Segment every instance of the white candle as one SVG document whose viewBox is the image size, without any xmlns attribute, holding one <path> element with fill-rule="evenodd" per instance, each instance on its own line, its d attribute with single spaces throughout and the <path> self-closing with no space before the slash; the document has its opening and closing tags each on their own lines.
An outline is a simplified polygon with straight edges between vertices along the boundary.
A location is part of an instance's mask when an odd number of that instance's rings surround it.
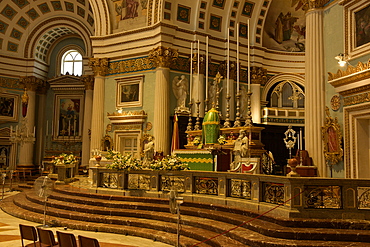
<svg viewBox="0 0 370 247">
<path fill-rule="evenodd" d="M 192 69 L 193 71 L 193 60 L 192 62 L 193 58 L 193 43 L 191 43 L 191 47 L 190 60 L 190 92 L 189 96 L 190 94 L 189 103 L 193 102 L 192 101 L 192 88 L 193 74 Z"/>
<path fill-rule="evenodd" d="M 227 32 L 228 32 L 227 35 L 227 83 L 226 81 L 227 85 L 227 95 L 229 95 L 229 68 L 230 64 L 229 63 L 230 55 L 229 51 L 230 53 L 230 30 L 228 27 Z"/>
<path fill-rule="evenodd" d="M 239 73 L 239 23 L 237 23 L 237 31 L 236 29 L 237 33 L 237 92 L 238 94 L 240 89 L 239 80 L 240 82 Z"/>
<path fill-rule="evenodd" d="M 198 90 L 196 90 L 197 92 L 197 102 L 199 102 L 199 94 L 200 78 L 200 42 L 198 39 L 198 53 L 197 57 L 198 63 L 197 62 L 198 70 L 197 68 L 198 72 Z"/>
<path fill-rule="evenodd" d="M 209 39 L 207 35 L 206 40 L 206 99 L 208 99 L 208 51 L 209 53 L 208 48 Z"/>
<path fill-rule="evenodd" d="M 300 143 L 300 150 L 302 150 L 303 143 L 301 142 L 303 141 L 302 136 L 302 129 L 300 129 L 300 135 L 299 133 Z"/>
<path fill-rule="evenodd" d="M 300 137 L 298 133 L 297 135 L 298 143 L 297 148 L 300 149 Z"/>
<path fill-rule="evenodd" d="M 48 136 L 48 120 L 46 123 L 46 136 Z"/>
<path fill-rule="evenodd" d="M 249 93 L 251 89 L 250 72 L 250 19 L 248 19 L 247 24 L 247 31 L 248 47 L 248 91 Z"/>
</svg>

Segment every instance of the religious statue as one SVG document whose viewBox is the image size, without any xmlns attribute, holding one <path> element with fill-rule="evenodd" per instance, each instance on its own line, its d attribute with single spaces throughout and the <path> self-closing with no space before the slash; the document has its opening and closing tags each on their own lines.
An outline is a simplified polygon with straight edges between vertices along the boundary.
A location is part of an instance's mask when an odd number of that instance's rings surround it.
<svg viewBox="0 0 370 247">
<path fill-rule="evenodd" d="M 144 145 L 143 154 L 144 152 L 143 166 L 149 166 L 149 164 L 153 161 L 154 157 L 154 140 L 153 142 L 154 137 L 150 136 L 148 136 L 147 141 Z"/>
<path fill-rule="evenodd" d="M 234 156 L 234 160 L 230 167 L 232 170 L 236 168 L 238 164 L 241 160 L 242 158 L 246 158 L 248 154 L 249 146 L 249 139 L 246 134 L 245 131 L 246 130 L 240 130 L 237 140 L 236 141 L 235 139 L 233 152 Z"/>
<path fill-rule="evenodd" d="M 187 110 L 186 106 L 185 106 L 188 93 L 188 81 L 184 74 L 180 76 L 175 76 L 172 82 L 172 86 L 173 92 L 177 100 L 177 105 L 176 109 L 180 111 L 182 111 Z"/>
</svg>

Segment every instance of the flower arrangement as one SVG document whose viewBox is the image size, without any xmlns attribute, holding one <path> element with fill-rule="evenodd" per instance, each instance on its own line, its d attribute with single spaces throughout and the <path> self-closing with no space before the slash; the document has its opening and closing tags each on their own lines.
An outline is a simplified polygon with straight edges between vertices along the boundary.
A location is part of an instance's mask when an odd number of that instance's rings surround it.
<svg viewBox="0 0 370 247">
<path fill-rule="evenodd" d="M 140 170 L 142 169 L 141 162 L 139 162 L 139 160 L 134 157 L 129 153 L 124 154 L 124 155 L 117 151 L 109 150 L 107 156 L 105 157 L 109 160 L 113 160 L 111 164 L 106 164 L 106 168 L 110 169 L 123 170 L 128 170 L 126 171 L 133 170 Z"/>
<path fill-rule="evenodd" d="M 69 164 L 76 163 L 77 159 L 76 160 L 76 156 L 71 153 L 70 154 L 62 153 L 61 155 L 57 156 L 53 156 L 53 161 L 52 161 L 54 165 L 65 165 Z"/>
<path fill-rule="evenodd" d="M 150 164 L 150 168 L 154 170 L 172 170 L 170 171 L 179 170 L 189 170 L 189 167 L 187 163 L 182 163 L 182 161 L 175 155 L 167 155 L 167 156 L 160 160 L 156 160 L 152 163 Z"/>
</svg>

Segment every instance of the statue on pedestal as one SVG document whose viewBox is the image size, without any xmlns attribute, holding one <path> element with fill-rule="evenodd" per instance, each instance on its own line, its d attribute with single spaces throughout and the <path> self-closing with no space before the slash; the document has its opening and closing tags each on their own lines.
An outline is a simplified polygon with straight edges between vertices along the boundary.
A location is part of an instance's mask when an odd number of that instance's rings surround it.
<svg viewBox="0 0 370 247">
<path fill-rule="evenodd" d="M 234 160 L 230 165 L 230 169 L 233 170 L 237 167 L 240 161 L 248 156 L 249 146 L 249 139 L 246 134 L 245 131 L 246 130 L 240 130 L 238 138 L 236 140 L 235 139 L 233 152 L 234 156 Z"/>
<path fill-rule="evenodd" d="M 172 86 L 173 92 L 177 100 L 177 106 L 174 110 L 178 113 L 187 112 L 190 110 L 185 106 L 188 93 L 188 81 L 184 74 L 180 76 L 175 76 L 172 82 Z"/>
<path fill-rule="evenodd" d="M 152 161 L 153 161 L 154 157 L 154 137 L 150 136 L 148 136 L 147 141 L 144 145 L 143 154 L 144 152 L 143 166 L 145 167 L 149 166 Z"/>
</svg>

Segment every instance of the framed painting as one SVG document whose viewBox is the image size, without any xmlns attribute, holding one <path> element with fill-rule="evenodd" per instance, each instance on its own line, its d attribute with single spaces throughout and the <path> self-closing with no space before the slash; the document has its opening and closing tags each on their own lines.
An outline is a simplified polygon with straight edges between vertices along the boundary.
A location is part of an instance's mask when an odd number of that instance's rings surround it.
<svg viewBox="0 0 370 247">
<path fill-rule="evenodd" d="M 144 76 L 134 76 L 136 77 L 131 77 L 116 79 L 117 83 L 116 96 L 116 107 L 118 108 L 131 107 L 138 107 L 142 106 L 142 98 L 143 84 L 143 80 Z"/>
<path fill-rule="evenodd" d="M 362 56 L 365 52 L 366 53 L 370 52 L 370 2 L 366 0 L 361 0 L 354 3 L 350 1 L 344 6 L 345 12 L 345 53 L 349 55 L 351 59 Z"/>
<path fill-rule="evenodd" d="M 82 132 L 83 113 L 84 105 L 84 99 L 83 95 L 55 95 L 55 103 L 54 101 L 55 113 L 53 123 L 53 139 L 57 141 L 60 140 L 64 141 L 67 139 L 81 140 Z"/>
<path fill-rule="evenodd" d="M 3 122 L 16 122 L 18 121 L 19 103 L 20 97 L 18 94 L 4 93 L 0 93 L 0 121 Z"/>
</svg>

